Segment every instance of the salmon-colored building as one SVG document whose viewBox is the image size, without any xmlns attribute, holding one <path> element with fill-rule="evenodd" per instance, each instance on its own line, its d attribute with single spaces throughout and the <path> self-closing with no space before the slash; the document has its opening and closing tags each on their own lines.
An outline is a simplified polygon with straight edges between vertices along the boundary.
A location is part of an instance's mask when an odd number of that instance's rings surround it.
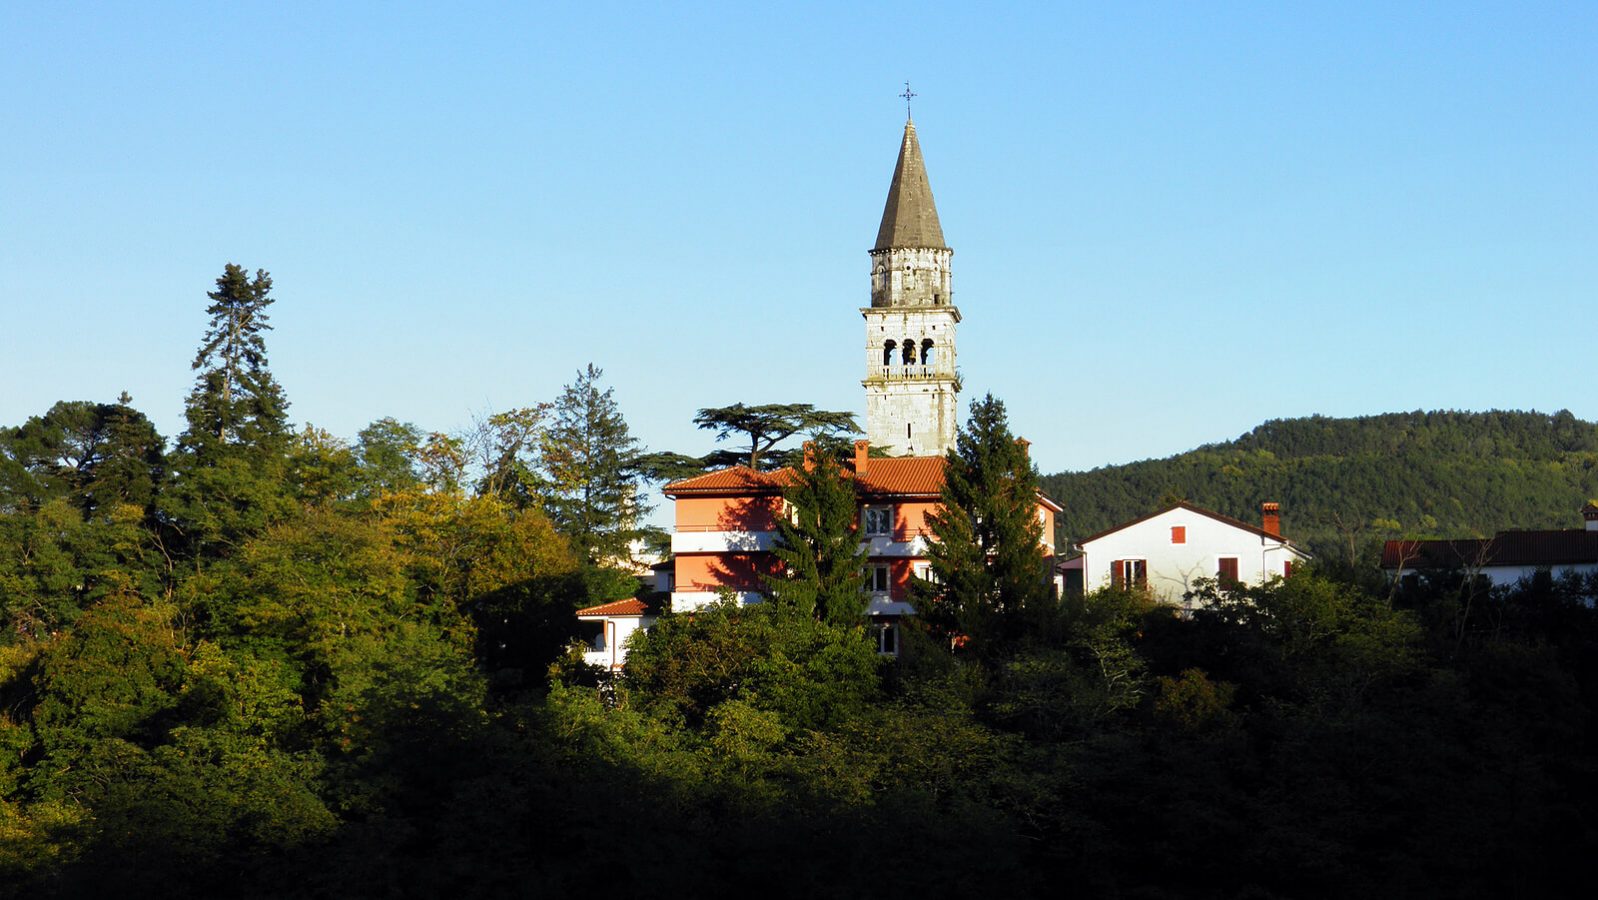
<svg viewBox="0 0 1598 900">
<path fill-rule="evenodd" d="M 675 502 L 675 526 L 671 541 L 675 565 L 671 605 L 676 612 L 692 611 L 728 593 L 743 603 L 758 602 L 766 592 L 766 577 L 780 572 L 772 550 L 777 537 L 777 517 L 784 514 L 784 492 L 796 475 L 790 468 L 761 473 L 741 465 L 672 483 L 663 492 Z M 915 613 L 909 595 L 912 575 L 927 576 L 927 547 L 932 535 L 926 518 L 939 506 L 946 462 L 943 456 L 869 458 L 869 441 L 860 440 L 846 470 L 854 484 L 859 503 L 858 532 L 867 552 L 866 570 L 867 612 L 877 627 L 883 652 L 895 652 L 897 618 Z M 1039 554 L 1052 557 L 1055 517 L 1061 507 L 1040 493 L 1037 507 L 1043 538 Z"/>
</svg>

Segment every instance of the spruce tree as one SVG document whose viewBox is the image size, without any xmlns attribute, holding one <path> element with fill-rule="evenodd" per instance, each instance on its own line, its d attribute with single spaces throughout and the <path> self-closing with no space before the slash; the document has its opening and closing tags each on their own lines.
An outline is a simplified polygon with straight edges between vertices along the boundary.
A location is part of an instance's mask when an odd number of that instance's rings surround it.
<svg viewBox="0 0 1598 900">
<path fill-rule="evenodd" d="M 972 403 L 970 415 L 947 456 L 940 508 L 927 518 L 936 540 L 928 547 L 933 579 L 915 584 L 918 609 L 931 626 L 949 635 L 963 634 L 979 654 L 993 653 L 1025 634 L 1029 620 L 1046 615 L 1053 605 L 1040 548 L 1041 524 L 1037 516 L 1038 479 L 1024 445 L 1009 430 L 1003 403 L 989 395 Z"/>
<path fill-rule="evenodd" d="M 648 510 L 640 497 L 637 462 L 641 449 L 639 442 L 633 438 L 614 398 L 612 389 L 599 387 L 602 370 L 592 364 L 578 372 L 576 381 L 565 387 L 554 407 L 554 418 L 544 437 L 543 458 L 547 479 L 547 510 L 558 530 L 572 541 L 573 548 L 590 570 L 611 569 L 631 562 L 631 541 L 640 534 L 638 519 Z M 612 580 L 605 588 L 614 591 L 620 583 Z"/>
<path fill-rule="evenodd" d="M 220 553 L 249 535 L 258 533 L 287 510 L 290 502 L 283 475 L 285 456 L 291 435 L 286 415 L 287 401 L 269 370 L 264 335 L 271 328 L 266 310 L 273 301 L 271 277 L 262 269 L 251 278 L 242 267 L 229 263 L 209 297 L 210 322 L 191 367 L 199 373 L 186 405 L 187 428 L 179 438 L 171 462 L 174 480 L 163 505 L 167 520 L 193 553 Z"/>
<path fill-rule="evenodd" d="M 784 494 L 793 511 L 792 518 L 780 517 L 777 522 L 778 535 L 774 554 L 783 566 L 782 574 L 766 578 L 773 601 L 832 624 L 855 625 L 862 621 L 867 607 L 863 571 L 866 554 L 856 527 L 858 509 L 854 489 L 838 460 L 843 448 L 838 440 L 819 440 L 806 447 L 805 464 L 796 470 L 795 482 Z"/>
</svg>

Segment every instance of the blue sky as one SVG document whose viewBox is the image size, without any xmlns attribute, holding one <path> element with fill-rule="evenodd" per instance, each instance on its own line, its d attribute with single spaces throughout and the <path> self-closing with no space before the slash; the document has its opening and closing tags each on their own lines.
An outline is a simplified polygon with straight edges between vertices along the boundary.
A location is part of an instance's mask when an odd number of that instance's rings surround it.
<svg viewBox="0 0 1598 900">
<path fill-rule="evenodd" d="M 711 443 L 689 420 L 702 405 L 798 401 L 863 412 L 861 318 L 869 258 L 903 123 L 902 81 L 914 83 L 916 121 L 954 266 L 966 391 L 999 395 L 1046 473 L 1160 456 L 1235 436 L 1269 418 L 1430 408 L 1568 410 L 1598 420 L 1592 349 L 1598 312 L 1598 4 L 908 4 L 660 5 L 124 4 L 0 4 L 0 424 L 17 424 L 59 399 L 111 399 L 126 389 L 168 436 L 177 433 L 210 286 L 227 261 L 270 270 L 276 283 L 271 354 L 295 417 L 347 437 L 386 414 L 446 432 L 486 413 L 552 398 L 585 362 L 600 364 L 634 430 L 651 448 L 703 452 Z"/>
</svg>

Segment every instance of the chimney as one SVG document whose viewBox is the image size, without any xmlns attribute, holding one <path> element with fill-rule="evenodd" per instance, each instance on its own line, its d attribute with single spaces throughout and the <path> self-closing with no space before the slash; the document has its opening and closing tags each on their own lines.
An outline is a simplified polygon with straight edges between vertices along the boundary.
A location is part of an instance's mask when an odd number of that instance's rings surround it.
<svg viewBox="0 0 1598 900">
<path fill-rule="evenodd" d="M 857 475 L 861 475 L 865 474 L 868 464 L 870 442 L 866 439 L 862 439 L 854 441 L 854 469 Z"/>
<path fill-rule="evenodd" d="M 1263 502 L 1261 506 L 1262 529 L 1270 535 L 1277 538 L 1281 537 L 1279 502 Z"/>
<path fill-rule="evenodd" d="M 816 449 L 813 441 L 806 441 L 803 445 L 803 467 L 806 472 L 814 471 L 816 464 Z"/>
<path fill-rule="evenodd" d="M 1598 531 L 1598 500 L 1589 500 L 1582 510 L 1585 530 L 1591 532 Z"/>
<path fill-rule="evenodd" d="M 1030 459 L 1029 449 L 1031 441 L 1021 437 L 1017 437 L 1015 441 L 1022 451 L 1024 458 Z"/>
</svg>

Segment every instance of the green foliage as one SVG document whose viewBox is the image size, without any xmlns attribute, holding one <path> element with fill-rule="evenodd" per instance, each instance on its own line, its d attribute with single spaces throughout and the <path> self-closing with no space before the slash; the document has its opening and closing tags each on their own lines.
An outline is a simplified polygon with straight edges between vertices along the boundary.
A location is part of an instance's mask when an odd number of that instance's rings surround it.
<svg viewBox="0 0 1598 900">
<path fill-rule="evenodd" d="M 178 543 L 199 556 L 224 556 L 289 512 L 291 504 L 284 457 L 290 438 L 286 414 L 287 402 L 267 366 L 264 332 L 271 329 L 265 309 L 272 303 L 270 277 L 259 269 L 252 280 L 241 267 L 228 263 L 215 291 L 209 293 L 211 321 L 192 365 L 199 373 L 186 405 L 187 428 L 179 438 L 170 464 L 175 479 L 162 497 L 162 514 L 172 526 Z"/>
<path fill-rule="evenodd" d="M 554 419 L 544 439 L 543 458 L 548 479 L 547 510 L 557 529 L 572 541 L 574 551 L 591 568 L 610 567 L 631 562 L 630 543 L 639 535 L 638 518 L 648 511 L 648 505 L 641 496 L 636 464 L 640 445 L 631 435 L 610 389 L 599 389 L 601 370 L 590 364 L 568 385 L 554 405 Z"/>
<path fill-rule="evenodd" d="M 718 468 L 730 465 L 744 464 L 755 470 L 761 469 L 762 460 L 784 441 L 797 434 L 807 434 L 815 438 L 860 432 L 852 413 L 816 409 L 809 403 L 747 405 L 739 403 L 730 406 L 700 409 L 693 420 L 700 428 L 716 431 L 718 442 L 737 435 L 749 442 L 748 456 L 730 452 L 708 456 L 703 460 L 705 468 Z"/>
<path fill-rule="evenodd" d="M 793 515 L 777 520 L 777 541 L 773 552 L 783 567 L 781 576 L 766 578 L 770 597 L 776 605 L 790 607 L 802 616 L 815 616 L 831 623 L 844 626 L 861 624 L 865 614 L 866 598 L 863 568 L 867 556 L 856 529 L 858 506 L 854 489 L 838 461 L 838 448 L 819 440 L 805 464 L 796 469 L 796 482 L 784 493 Z"/>
<path fill-rule="evenodd" d="M 34 507 L 53 497 L 65 497 L 87 517 L 106 514 L 120 504 L 144 508 L 150 506 L 162 474 L 164 442 L 146 417 L 123 402 L 109 404 L 75 401 L 55 403 L 44 415 L 30 418 L 23 426 L 0 433 L 0 470 L 9 465 L 12 477 L 0 480 L 0 510 Z"/>
<path fill-rule="evenodd" d="M 1343 419 L 1318 416 L 1268 422 L 1232 442 L 1209 445 L 1168 458 L 1043 477 L 1042 488 L 1065 507 L 1059 525 L 1062 536 L 1078 539 L 1154 511 L 1171 495 L 1244 521 L 1257 522 L 1261 501 L 1282 502 L 1285 534 L 1321 558 L 1372 565 L 1383 539 L 1398 537 L 1480 537 L 1508 528 L 1569 528 L 1578 525 L 1577 509 L 1598 490 L 1598 427 L 1562 411 L 1553 415 L 1504 411 L 1478 413 L 1441 411 L 1402 413 Z"/>
<path fill-rule="evenodd" d="M 964 635 L 978 654 L 992 653 L 1020 638 L 1052 615 L 1052 604 L 1040 548 L 1040 525 L 1037 515 L 1037 477 L 1024 446 L 1009 431 L 1003 403 L 989 396 L 973 402 L 967 423 L 957 433 L 956 446 L 948 452 L 941 508 L 927 518 L 936 539 L 928 549 L 934 579 L 914 584 L 918 607 L 929 623 L 946 634 Z"/>
<path fill-rule="evenodd" d="M 852 714 L 873 699 L 879 689 L 877 672 L 880 661 L 862 626 L 831 625 L 795 608 L 766 604 L 741 607 L 728 600 L 685 615 L 666 615 L 630 650 L 624 684 L 652 715 L 698 728 L 713 719 L 719 706 L 732 701 L 777 714 L 790 728 L 819 728 Z"/>
</svg>

